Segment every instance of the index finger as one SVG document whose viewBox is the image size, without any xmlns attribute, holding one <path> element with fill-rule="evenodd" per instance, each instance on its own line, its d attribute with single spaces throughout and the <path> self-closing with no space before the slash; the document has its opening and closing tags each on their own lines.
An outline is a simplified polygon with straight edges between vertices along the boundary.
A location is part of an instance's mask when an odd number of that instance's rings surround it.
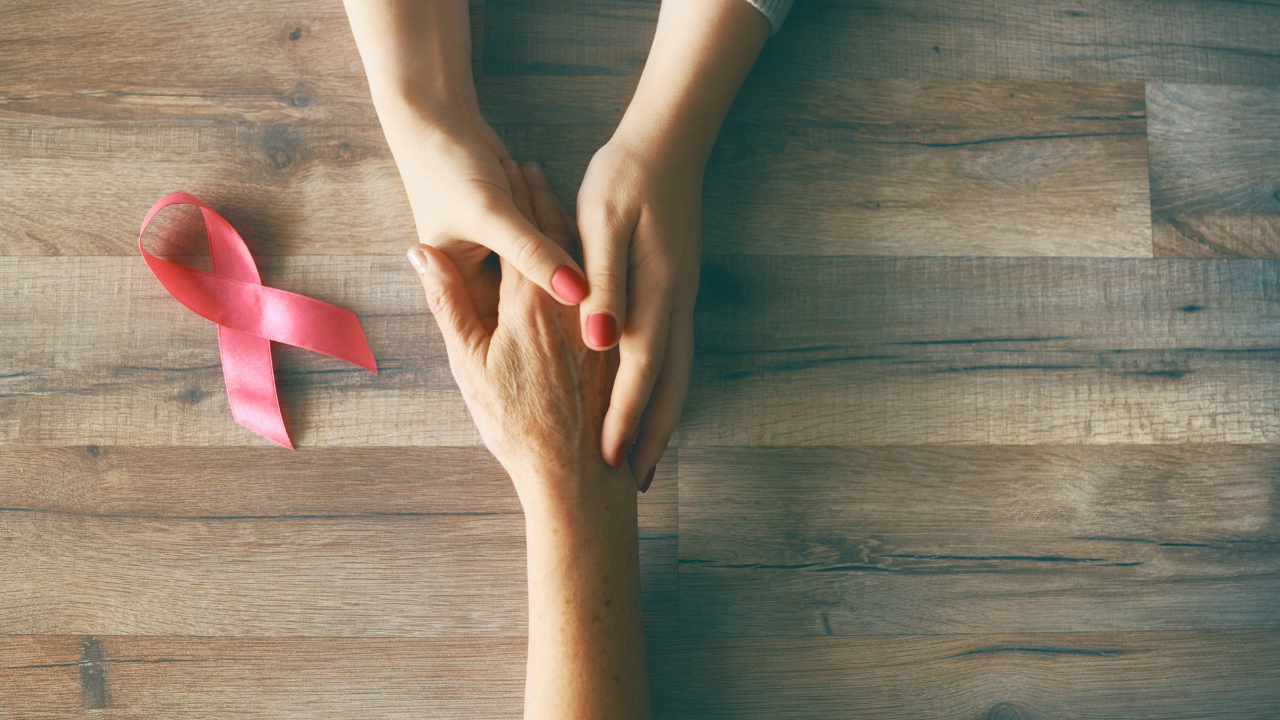
<svg viewBox="0 0 1280 720">
<path fill-rule="evenodd" d="M 666 352 L 671 315 L 670 306 L 661 298 L 651 298 L 632 309 L 628 317 L 627 326 L 619 343 L 620 361 L 602 431 L 601 446 L 603 458 L 613 467 L 620 467 L 636 439 L 641 419 L 661 370 Z"/>
</svg>

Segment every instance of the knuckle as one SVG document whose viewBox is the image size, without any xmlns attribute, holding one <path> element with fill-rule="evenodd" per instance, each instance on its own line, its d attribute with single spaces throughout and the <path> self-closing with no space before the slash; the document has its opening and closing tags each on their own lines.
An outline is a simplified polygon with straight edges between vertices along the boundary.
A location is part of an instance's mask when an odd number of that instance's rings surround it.
<svg viewBox="0 0 1280 720">
<path fill-rule="evenodd" d="M 478 211 L 485 214 L 482 216 L 489 216 L 498 214 L 510 207 L 513 200 L 512 196 L 505 193 L 496 188 L 489 187 L 479 194 L 478 201 Z"/>
<path fill-rule="evenodd" d="M 620 360 L 622 364 L 632 367 L 642 386 L 649 386 L 656 380 L 661 368 L 661 358 L 654 354 L 644 353 L 626 352 L 620 354 Z"/>
<path fill-rule="evenodd" d="M 542 256 L 541 249 L 536 241 L 529 237 L 525 236 L 515 240 L 514 245 L 513 261 L 515 265 L 523 271 L 535 266 Z"/>
<path fill-rule="evenodd" d="M 594 270 L 588 272 L 588 280 L 593 288 L 598 288 L 610 295 L 610 300 L 625 300 L 625 298 L 617 297 L 611 297 L 616 294 L 620 294 L 625 288 L 625 280 L 617 274 L 609 270 Z"/>
<path fill-rule="evenodd" d="M 444 299 L 444 292 L 437 286 L 432 286 L 427 293 L 427 300 L 429 308 L 433 313 L 438 314 L 443 307 Z"/>
<path fill-rule="evenodd" d="M 620 427 L 624 436 L 633 437 L 643 418 L 643 412 L 648 398 L 636 396 L 630 398 L 625 402 L 610 406 L 609 413 L 612 417 L 616 427 Z"/>
<path fill-rule="evenodd" d="M 595 203 L 585 204 L 580 203 L 578 208 L 577 219 L 580 227 L 587 229 L 588 233 L 593 233 L 600 229 L 608 227 L 608 216 L 604 208 Z"/>
<path fill-rule="evenodd" d="M 610 234 L 622 226 L 625 220 L 624 214 L 609 204 L 598 202 L 588 202 L 588 204 L 579 204 L 578 219 L 580 226 L 587 228 L 591 231 Z"/>
</svg>

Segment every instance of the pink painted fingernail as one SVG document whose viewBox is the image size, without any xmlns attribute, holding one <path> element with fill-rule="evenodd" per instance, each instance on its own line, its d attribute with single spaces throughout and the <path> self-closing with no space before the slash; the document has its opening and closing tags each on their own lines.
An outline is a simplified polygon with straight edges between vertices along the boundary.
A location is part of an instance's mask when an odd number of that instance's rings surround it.
<svg viewBox="0 0 1280 720">
<path fill-rule="evenodd" d="M 625 460 L 633 444 L 630 440 L 627 440 L 622 443 L 614 460 L 613 467 L 615 469 L 619 469 Z"/>
<path fill-rule="evenodd" d="M 612 345 L 616 338 L 617 330 L 617 322 L 612 314 L 605 312 L 595 312 L 588 317 L 586 331 L 588 341 L 592 346 L 604 348 Z"/>
<path fill-rule="evenodd" d="M 656 467 L 650 469 L 647 474 L 644 482 L 640 488 L 640 493 L 645 493 L 650 486 L 654 478 Z"/>
<path fill-rule="evenodd" d="M 554 290 L 561 298 L 570 303 L 579 303 L 586 297 L 590 287 L 582 276 L 568 267 L 560 267 L 553 276 L 551 283 Z"/>
</svg>

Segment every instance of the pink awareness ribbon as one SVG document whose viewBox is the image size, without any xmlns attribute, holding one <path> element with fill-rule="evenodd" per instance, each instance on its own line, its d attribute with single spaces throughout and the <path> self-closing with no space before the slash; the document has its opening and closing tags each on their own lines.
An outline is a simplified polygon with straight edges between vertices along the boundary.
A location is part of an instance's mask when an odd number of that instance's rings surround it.
<svg viewBox="0 0 1280 720">
<path fill-rule="evenodd" d="M 256 265 L 242 238 L 228 222 L 203 202 L 185 192 L 175 192 L 159 200 L 146 214 L 139 237 L 139 248 L 150 269 L 169 293 L 189 309 L 218 325 L 220 352 L 231 410 L 236 421 L 254 432 L 293 450 L 280 410 L 271 355 L 271 340 L 322 353 L 357 365 L 376 373 L 376 363 L 357 315 L 350 311 L 309 297 L 262 285 Z M 192 204 L 201 208 L 209 242 L 213 273 L 201 271 L 152 256 L 143 248 L 142 237 L 147 226 L 160 209 L 175 204 Z"/>
</svg>

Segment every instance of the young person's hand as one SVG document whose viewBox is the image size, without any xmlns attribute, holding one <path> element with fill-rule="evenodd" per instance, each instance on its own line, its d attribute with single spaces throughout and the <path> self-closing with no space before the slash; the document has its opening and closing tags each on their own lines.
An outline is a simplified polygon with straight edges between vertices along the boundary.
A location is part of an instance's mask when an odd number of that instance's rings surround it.
<svg viewBox="0 0 1280 720">
<path fill-rule="evenodd" d="M 544 235 L 517 209 L 503 164 L 512 159 L 492 128 L 481 117 L 471 70 L 469 12 L 466 0 L 345 0 L 350 23 L 368 76 L 370 92 L 403 181 L 412 208 L 420 242 L 441 250 L 453 261 L 483 318 L 491 318 L 497 302 L 496 261 L 489 256 L 495 252 L 529 279 L 566 304 L 576 304 L 590 291 L 579 266 L 561 246 Z"/>
<path fill-rule="evenodd" d="M 578 220 L 584 236 L 583 257 L 593 292 L 581 305 L 582 331 L 585 341 L 594 348 L 619 347 L 621 361 L 601 439 L 605 459 L 617 468 L 630 457 L 633 470 L 645 490 L 679 418 L 688 389 L 694 348 L 693 313 L 698 287 L 701 246 L 701 187 L 704 161 L 697 152 L 687 152 L 658 136 L 638 137 L 620 132 L 594 155 L 578 193 Z"/>
<path fill-rule="evenodd" d="M 594 348 L 620 347 L 621 362 L 603 429 L 602 450 L 605 460 L 616 466 L 627 460 L 645 489 L 677 423 L 689 385 L 694 344 L 692 316 L 697 290 L 701 249 L 701 188 L 704 168 L 729 105 L 768 36 L 770 25 L 763 15 L 743 0 L 663 0 L 653 46 L 636 92 L 613 138 L 593 156 L 578 195 L 578 219 L 582 234 L 583 256 L 592 291 L 581 306 L 583 339 Z"/>
<path fill-rule="evenodd" d="M 580 302 L 589 292 L 578 265 L 562 245 L 547 237 L 518 210 L 506 165 L 515 166 L 498 137 L 482 118 L 461 112 L 435 113 L 428 117 L 420 112 L 384 124 L 411 204 L 420 242 L 443 251 L 458 269 L 483 318 L 491 316 L 496 297 L 496 266 L 490 259 L 491 252 L 503 257 L 504 262 L 566 305 Z"/>
</svg>

